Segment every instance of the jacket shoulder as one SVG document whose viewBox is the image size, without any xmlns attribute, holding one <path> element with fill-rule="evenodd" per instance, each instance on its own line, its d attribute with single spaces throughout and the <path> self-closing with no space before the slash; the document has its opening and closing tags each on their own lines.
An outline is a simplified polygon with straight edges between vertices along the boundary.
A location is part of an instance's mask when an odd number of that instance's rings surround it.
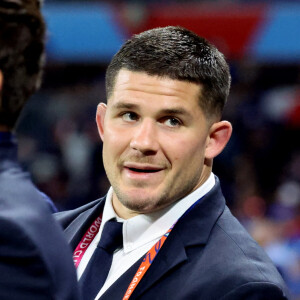
<svg viewBox="0 0 300 300">
<path fill-rule="evenodd" d="M 267 299 L 278 300 L 289 300 L 288 295 L 284 294 L 282 289 L 281 289 L 276 285 L 272 283 L 268 282 L 252 282 L 245 284 L 231 291 L 227 294 L 222 297 L 221 300 L 246 299 L 245 300 L 249 299 L 263 300 Z"/>
<path fill-rule="evenodd" d="M 230 290 L 235 294 L 245 294 L 257 293 L 263 296 L 256 299 L 267 299 L 263 297 L 269 293 L 274 293 L 274 299 L 288 299 L 283 296 L 289 294 L 286 286 L 281 276 L 269 257 L 261 247 L 250 235 L 246 230 L 232 214 L 227 206 L 223 213 L 218 220 L 215 227 L 214 227 L 205 251 L 206 255 L 210 256 L 213 255 L 215 264 L 214 264 L 216 273 L 223 275 L 219 277 L 220 285 L 224 287 L 224 291 L 231 286 Z M 228 299 L 249 299 L 245 296 L 236 298 L 231 295 Z M 221 271 L 226 269 L 226 274 Z"/>
<path fill-rule="evenodd" d="M 0 284 L 6 286 L 5 290 L 0 288 L 0 299 L 49 299 L 55 297 L 58 299 L 67 299 L 73 297 L 72 299 L 78 299 L 77 290 L 76 276 L 71 257 L 71 252 L 58 225 L 54 220 L 46 203 L 35 189 L 33 189 L 31 184 L 26 185 L 26 181 L 22 181 L 22 185 L 18 185 L 18 189 L 13 189 L 12 185 L 6 186 L 6 190 L 1 190 L 0 197 L 0 218 L 1 228 L 0 239 L 2 243 L 0 251 Z"/>
</svg>

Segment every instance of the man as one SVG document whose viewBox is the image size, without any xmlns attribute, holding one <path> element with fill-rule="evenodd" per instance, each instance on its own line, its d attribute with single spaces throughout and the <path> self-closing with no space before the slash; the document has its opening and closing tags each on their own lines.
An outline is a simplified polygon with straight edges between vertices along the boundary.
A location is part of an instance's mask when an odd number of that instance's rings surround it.
<svg viewBox="0 0 300 300">
<path fill-rule="evenodd" d="M 76 275 L 72 259 L 72 254 L 59 226 L 52 217 L 50 209 L 45 197 L 32 183 L 29 174 L 23 171 L 17 160 L 17 148 L 15 138 L 12 132 L 24 104 L 39 85 L 41 76 L 41 70 L 44 53 L 44 44 L 45 26 L 40 10 L 40 3 L 36 0 L 0 0 L 0 228 L 0 299 L 15 300 L 36 300 L 47 299 L 68 300 L 79 299 L 77 289 Z"/>
<path fill-rule="evenodd" d="M 99 133 L 103 143 L 103 159 L 106 172 L 112 187 L 105 197 L 72 211 L 60 213 L 56 216 L 63 224 L 68 239 L 74 251 L 73 258 L 77 266 L 77 272 L 84 299 L 266 299 L 288 299 L 284 282 L 267 256 L 232 215 L 225 204 L 218 178 L 212 174 L 213 159 L 222 151 L 231 136 L 232 128 L 229 122 L 221 120 L 221 114 L 229 92 L 230 84 L 229 68 L 222 54 L 204 39 L 185 29 L 178 27 L 155 28 L 139 34 L 128 40 L 110 62 L 106 75 L 107 104 L 99 104 L 96 117 Z M 93 277 L 102 276 L 105 263 L 94 268 L 93 264 L 105 239 L 109 239 L 105 228 L 112 218 L 123 223 L 123 243 L 113 254 L 110 271 L 91 295 L 89 281 L 95 281 Z"/>
</svg>

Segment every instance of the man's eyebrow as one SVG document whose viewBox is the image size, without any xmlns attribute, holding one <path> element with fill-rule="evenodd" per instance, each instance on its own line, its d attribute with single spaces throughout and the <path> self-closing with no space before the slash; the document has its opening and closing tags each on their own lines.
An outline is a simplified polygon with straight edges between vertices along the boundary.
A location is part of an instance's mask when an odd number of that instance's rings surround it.
<svg viewBox="0 0 300 300">
<path fill-rule="evenodd" d="M 112 106 L 113 109 L 135 109 L 139 106 L 137 105 L 132 103 L 118 102 L 116 104 L 115 102 Z"/>
<path fill-rule="evenodd" d="M 170 108 L 168 109 L 162 109 L 161 112 L 162 114 L 171 115 L 178 115 L 187 116 L 191 116 L 191 115 L 187 110 L 180 108 Z"/>
</svg>

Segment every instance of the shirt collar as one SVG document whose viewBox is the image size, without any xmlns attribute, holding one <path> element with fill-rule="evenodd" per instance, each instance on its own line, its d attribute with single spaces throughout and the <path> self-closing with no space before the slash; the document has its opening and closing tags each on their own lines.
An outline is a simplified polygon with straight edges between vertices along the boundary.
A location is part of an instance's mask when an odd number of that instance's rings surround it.
<svg viewBox="0 0 300 300">
<path fill-rule="evenodd" d="M 215 184 L 215 178 L 213 173 L 211 173 L 208 179 L 197 189 L 187 196 L 164 209 L 160 210 L 160 211 L 148 214 L 141 214 L 127 220 L 122 219 L 117 216 L 112 205 L 112 195 L 113 191 L 112 186 L 109 190 L 107 195 L 103 213 L 102 222 L 100 229 L 101 234 L 105 222 L 116 217 L 117 221 L 123 222 L 123 244 L 124 252 L 127 253 L 140 247 L 146 244 L 156 240 L 166 233 L 171 226 L 198 200 L 210 191 Z"/>
</svg>

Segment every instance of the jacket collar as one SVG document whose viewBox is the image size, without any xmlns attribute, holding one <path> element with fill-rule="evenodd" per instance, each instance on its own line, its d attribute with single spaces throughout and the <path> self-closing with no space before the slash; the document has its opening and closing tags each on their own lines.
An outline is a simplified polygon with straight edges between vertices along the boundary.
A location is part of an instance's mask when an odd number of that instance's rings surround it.
<svg viewBox="0 0 300 300">
<path fill-rule="evenodd" d="M 202 200 L 198 204 L 179 220 L 176 230 L 180 236 L 185 247 L 202 244 L 206 243 L 210 235 L 211 230 L 214 225 L 219 217 L 225 209 L 225 200 L 221 190 L 219 179 L 215 176 L 216 183 L 212 190 L 206 194 Z M 191 228 L 197 228 L 197 230 L 191 230 Z"/>
<path fill-rule="evenodd" d="M 94 201 L 80 208 L 73 211 L 72 212 L 70 217 L 73 221 L 66 227 L 65 231 L 66 237 L 72 249 L 75 250 L 78 244 L 92 223 L 103 211 L 105 201 L 105 197 Z M 59 221 L 59 214 L 57 214 L 57 218 Z"/>
</svg>

